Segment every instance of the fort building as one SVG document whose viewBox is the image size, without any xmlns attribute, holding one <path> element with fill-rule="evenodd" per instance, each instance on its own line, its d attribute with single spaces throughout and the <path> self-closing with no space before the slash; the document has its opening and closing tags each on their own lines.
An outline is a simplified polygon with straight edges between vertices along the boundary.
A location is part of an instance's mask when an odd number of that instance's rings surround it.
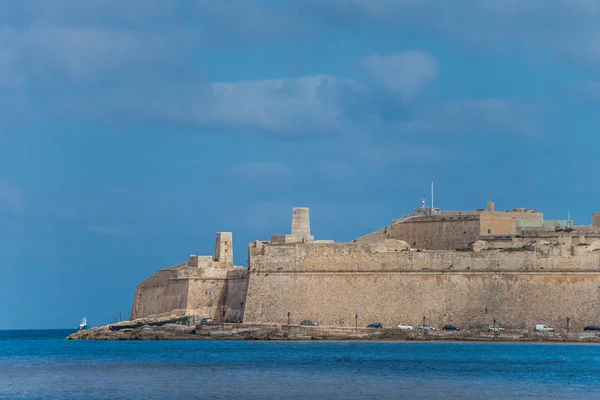
<svg viewBox="0 0 600 400">
<path fill-rule="evenodd" d="M 282 235 L 274 235 L 267 241 L 255 240 L 248 245 L 248 269 L 233 265 L 231 233 L 218 234 L 214 256 L 191 256 L 187 262 L 158 272 L 137 286 L 131 318 L 175 311 L 226 321 L 236 316 L 243 316 L 244 322 L 256 323 L 298 324 L 300 320 L 311 319 L 324 326 L 363 327 L 375 320 L 390 328 L 401 322 L 416 325 L 424 322 L 438 327 L 452 323 L 467 329 L 486 328 L 495 321 L 508 329 L 528 329 L 539 323 L 553 324 L 560 329 L 569 321 L 572 330 L 600 322 L 600 214 L 593 214 L 591 226 L 576 226 L 569 220 L 544 220 L 543 214 L 534 209 L 516 208 L 498 212 L 491 201 L 487 207 L 473 211 L 445 211 L 424 205 L 377 231 L 345 243 L 315 239 L 311 230 L 308 207 L 293 209 L 291 233 Z"/>
<path fill-rule="evenodd" d="M 159 271 L 141 283 L 136 287 L 131 315 L 131 319 L 166 314 L 196 315 L 204 317 L 210 317 L 219 321 L 223 321 L 236 317 L 242 318 L 248 279 L 248 269 L 243 267 L 234 265 L 233 261 L 232 232 L 218 232 L 215 244 L 215 251 L 213 256 L 206 256 L 190 255 L 189 260 L 180 264 Z"/>
</svg>

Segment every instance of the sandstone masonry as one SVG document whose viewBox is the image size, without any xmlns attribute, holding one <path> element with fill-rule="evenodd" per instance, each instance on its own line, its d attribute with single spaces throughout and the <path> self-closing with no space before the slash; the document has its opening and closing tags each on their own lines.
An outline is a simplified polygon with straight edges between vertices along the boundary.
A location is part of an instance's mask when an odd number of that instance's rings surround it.
<svg viewBox="0 0 600 400">
<path fill-rule="evenodd" d="M 418 325 L 424 322 L 439 327 L 450 323 L 473 329 L 485 327 L 495 322 L 508 329 L 526 329 L 543 322 L 564 329 L 569 320 L 569 329 L 580 330 L 586 325 L 600 324 L 600 229 L 595 213 L 592 226 L 573 226 L 572 221 L 546 221 L 538 211 L 520 208 L 499 212 L 491 201 L 485 210 L 446 212 L 423 206 L 386 227 L 348 243 L 335 243 L 330 240 L 315 240 L 310 228 L 309 209 L 294 208 L 290 234 L 271 236 L 270 241 L 255 241 L 248 244 L 248 269 L 233 265 L 231 233 L 218 233 L 214 256 L 191 256 L 188 262 L 158 272 L 137 286 L 131 318 L 175 312 L 213 318 L 221 322 L 242 316 L 247 323 L 297 324 L 306 319 L 318 321 L 320 325 L 336 327 L 363 327 L 377 320 L 389 328 L 401 322 Z"/>
<path fill-rule="evenodd" d="M 199 256 L 192 254 L 187 262 L 159 271 L 136 287 L 131 315 L 131 320 L 155 315 L 178 313 L 184 315 L 195 315 L 212 318 L 216 321 L 227 321 L 237 317 L 242 318 L 248 280 L 248 269 L 233 264 L 232 233 L 228 232 L 218 232 L 215 246 L 215 252 L 213 256 Z"/>
</svg>

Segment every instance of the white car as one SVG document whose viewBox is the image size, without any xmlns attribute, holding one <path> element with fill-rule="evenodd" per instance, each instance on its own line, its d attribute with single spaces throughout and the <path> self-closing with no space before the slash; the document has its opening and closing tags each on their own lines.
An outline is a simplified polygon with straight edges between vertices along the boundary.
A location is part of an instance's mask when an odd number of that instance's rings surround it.
<svg viewBox="0 0 600 400">
<path fill-rule="evenodd" d="M 488 330 L 491 331 L 498 332 L 505 331 L 505 329 L 501 327 L 497 326 L 489 326 Z"/>
<path fill-rule="evenodd" d="M 546 324 L 536 324 L 535 330 L 539 332 L 551 332 L 556 330 Z"/>
<path fill-rule="evenodd" d="M 400 323 L 397 327 L 397 329 L 406 330 L 413 330 L 413 327 L 409 325 L 402 323 Z"/>
</svg>

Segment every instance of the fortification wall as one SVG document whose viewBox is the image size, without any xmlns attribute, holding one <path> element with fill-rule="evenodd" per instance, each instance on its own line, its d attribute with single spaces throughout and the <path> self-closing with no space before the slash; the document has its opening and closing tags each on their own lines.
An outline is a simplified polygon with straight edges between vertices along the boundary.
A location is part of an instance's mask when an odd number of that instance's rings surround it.
<svg viewBox="0 0 600 400">
<path fill-rule="evenodd" d="M 230 271 L 220 277 L 214 277 L 199 279 L 193 279 L 189 280 L 188 300 L 187 313 L 196 315 L 199 317 L 210 317 L 217 321 L 224 322 L 229 320 L 234 317 L 243 315 L 243 307 L 247 290 L 248 278 L 248 273 L 247 269 L 241 267 Z"/>
<path fill-rule="evenodd" d="M 194 314 L 200 317 L 210 317 L 218 321 L 226 321 L 237 316 L 242 316 L 244 307 L 248 281 L 248 272 L 246 268 L 239 267 L 228 270 L 216 268 L 207 268 L 203 269 L 190 267 L 186 263 L 179 266 L 159 271 L 137 286 L 135 293 L 131 316 L 132 319 L 173 312 L 179 309 L 187 314 Z"/>
<path fill-rule="evenodd" d="M 356 240 L 357 243 L 371 243 L 381 239 L 382 237 L 406 241 L 414 248 L 438 250 L 451 250 L 468 247 L 469 244 L 477 240 L 480 234 L 480 227 L 479 216 L 476 214 L 468 214 L 462 215 L 458 214 L 451 216 L 442 215 L 435 218 L 429 217 L 410 217 L 400 222 L 395 223 L 382 230 L 377 231 Z"/>
<path fill-rule="evenodd" d="M 289 311 L 291 323 L 296 324 L 303 319 L 312 319 L 325 326 L 356 326 L 363 327 L 374 321 L 382 322 L 386 327 L 392 327 L 402 322 L 417 326 L 424 320 L 440 329 L 443 325 L 451 323 L 465 328 L 481 328 L 492 324 L 494 319 L 505 328 L 520 329 L 532 328 L 536 323 L 546 323 L 565 328 L 566 318 L 570 318 L 571 328 L 581 330 L 585 325 L 600 324 L 600 272 L 578 273 L 560 273 L 542 272 L 520 273 L 415 273 L 382 272 L 378 273 L 331 273 L 308 272 L 304 273 L 279 273 L 253 274 L 250 279 L 245 322 L 262 322 L 287 323 Z"/>
<path fill-rule="evenodd" d="M 188 286 L 186 281 L 174 279 L 178 276 L 178 271 L 176 267 L 159 271 L 138 285 L 135 290 L 134 299 L 130 319 L 133 319 L 175 311 L 187 308 Z"/>
<path fill-rule="evenodd" d="M 322 325 L 355 326 L 357 315 L 359 327 L 378 320 L 386 326 L 394 326 L 401 322 L 418 325 L 426 317 L 426 322 L 439 327 L 450 322 L 465 327 L 480 327 L 490 325 L 494 318 L 507 328 L 528 328 L 537 323 L 564 324 L 568 316 L 574 329 L 593 323 L 600 323 L 600 252 L 591 247 L 578 253 L 557 251 L 551 256 L 546 247 L 506 251 L 488 250 L 478 252 L 448 251 L 381 251 L 382 247 L 353 244 L 317 244 L 269 245 L 258 242 L 250 244 L 250 263 L 251 271 L 244 322 L 263 322 L 286 323 L 289 311 L 292 324 L 304 319 L 315 319 Z"/>
<path fill-rule="evenodd" d="M 249 247 L 250 268 L 252 273 L 291 272 L 412 272 L 435 271 L 439 272 L 454 271 L 474 272 L 478 271 L 489 272 L 496 271 L 500 272 L 561 271 L 594 271 L 600 267 L 600 253 L 595 246 L 571 246 L 570 241 L 563 245 L 558 243 L 524 248 L 493 249 L 476 252 L 470 251 L 442 251 L 422 250 L 398 251 L 393 241 L 387 241 L 389 245 L 383 246 L 381 242 L 365 245 L 358 243 L 326 243 L 271 245 L 260 242 L 252 242 Z"/>
<path fill-rule="evenodd" d="M 219 322 L 224 322 L 234 317 L 243 315 L 248 281 L 248 269 L 233 265 L 232 232 L 216 232 L 215 251 L 213 256 L 199 256 L 194 254 L 190 255 L 189 261 L 167 269 L 159 271 L 138 285 L 134 297 L 131 319 L 133 319 L 177 311 L 202 317 L 210 317 Z"/>
<path fill-rule="evenodd" d="M 231 272 L 226 282 L 226 300 L 224 306 L 221 310 L 221 316 L 227 321 L 229 321 L 235 317 L 244 318 L 244 310 L 246 302 L 249 278 L 249 271 L 244 268 L 240 271 L 231 271 Z M 225 313 L 224 318 L 223 315 L 223 310 Z"/>
</svg>

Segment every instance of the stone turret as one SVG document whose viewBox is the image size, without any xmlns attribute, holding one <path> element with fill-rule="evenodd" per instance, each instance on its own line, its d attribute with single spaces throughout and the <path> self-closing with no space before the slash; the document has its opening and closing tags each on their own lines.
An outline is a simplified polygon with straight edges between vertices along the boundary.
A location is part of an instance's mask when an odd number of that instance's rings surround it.
<svg viewBox="0 0 600 400">
<path fill-rule="evenodd" d="M 310 225 L 309 208 L 301 207 L 295 207 L 293 211 L 291 236 L 301 242 L 310 242 L 314 241 L 314 237 L 310 233 Z"/>
<path fill-rule="evenodd" d="M 217 232 L 216 237 L 214 255 L 210 256 L 199 256 L 194 254 L 190 254 L 190 258 L 186 265 L 201 268 L 233 268 L 233 257 L 232 234 L 231 232 Z"/>
<path fill-rule="evenodd" d="M 232 232 L 217 232 L 217 236 L 215 245 L 214 260 L 216 262 L 226 263 L 233 264 L 232 238 Z"/>
<path fill-rule="evenodd" d="M 314 242 L 314 236 L 311 235 L 310 230 L 310 223 L 309 208 L 303 207 L 297 207 L 293 209 L 292 224 L 291 233 L 286 235 L 277 235 L 271 236 L 271 242 L 280 244 L 285 243 L 310 243 Z"/>
</svg>

